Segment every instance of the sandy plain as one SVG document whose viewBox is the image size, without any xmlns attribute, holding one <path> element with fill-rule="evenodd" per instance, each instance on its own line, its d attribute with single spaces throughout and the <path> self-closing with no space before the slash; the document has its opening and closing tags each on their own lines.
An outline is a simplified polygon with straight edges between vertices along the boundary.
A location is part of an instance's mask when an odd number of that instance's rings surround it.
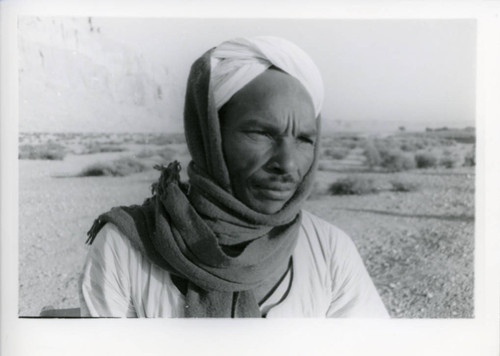
<svg viewBox="0 0 500 356">
<path fill-rule="evenodd" d="M 359 152 L 354 149 L 344 159 L 336 160 L 322 157 L 315 190 L 306 203 L 305 208 L 346 231 L 354 241 L 380 294 L 392 317 L 405 318 L 469 318 L 474 316 L 474 232 L 475 168 L 469 167 L 412 169 L 399 172 L 387 172 L 361 169 Z M 145 150 L 154 150 L 161 147 L 142 142 L 138 144 L 121 140 L 125 151 L 87 154 L 69 153 L 61 160 L 19 160 L 19 316 L 38 316 L 44 306 L 51 305 L 57 308 L 78 307 L 78 281 L 88 248 L 85 244 L 86 233 L 98 215 L 114 206 L 140 203 L 150 195 L 150 186 L 158 178 L 158 171 L 151 169 L 121 177 L 104 176 L 92 177 L 76 177 L 82 168 L 96 162 L 105 162 L 121 157 L 137 156 Z M 327 191 L 331 183 L 342 178 L 355 176 L 373 179 L 380 187 L 380 191 L 363 195 L 332 195 Z M 175 143 L 164 146 L 173 152 L 171 158 L 180 160 L 184 168 L 190 159 L 184 144 Z M 418 189 L 407 192 L 392 191 L 383 188 L 396 179 L 415 185 Z M 453 149 L 461 151 L 470 148 L 471 144 L 456 144 Z M 143 158 L 146 165 L 152 167 L 158 157 Z M 24 137 L 24 143 L 33 142 L 34 138 Z"/>
</svg>

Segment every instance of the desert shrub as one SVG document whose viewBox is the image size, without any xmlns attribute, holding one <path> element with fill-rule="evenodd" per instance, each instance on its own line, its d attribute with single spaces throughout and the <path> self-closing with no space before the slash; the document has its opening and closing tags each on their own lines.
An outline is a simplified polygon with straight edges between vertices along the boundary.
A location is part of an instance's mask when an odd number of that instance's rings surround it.
<svg viewBox="0 0 500 356">
<path fill-rule="evenodd" d="M 381 166 L 386 169 L 390 171 L 400 171 L 412 169 L 416 167 L 415 156 L 409 153 L 405 153 L 400 150 L 396 149 L 389 149 L 387 150 L 382 150 L 380 153 L 382 159 Z"/>
<path fill-rule="evenodd" d="M 400 149 L 403 151 L 408 152 L 415 151 L 416 149 L 415 145 L 413 143 L 409 142 L 403 141 L 400 146 Z"/>
<path fill-rule="evenodd" d="M 96 142 L 90 142 L 92 143 L 87 143 L 84 145 L 85 147 L 81 154 L 85 154 L 106 153 L 113 152 L 121 152 L 126 151 L 126 148 L 121 147 L 115 144 L 103 144 Z"/>
<path fill-rule="evenodd" d="M 378 191 L 378 189 L 373 179 L 361 177 L 348 177 L 339 180 L 335 182 L 329 187 L 328 191 L 333 195 L 362 195 L 374 193 Z"/>
<path fill-rule="evenodd" d="M 65 156 L 67 152 L 66 148 L 60 144 L 52 143 L 46 143 L 35 145 L 27 144 L 19 146 L 19 151 L 18 158 L 21 159 L 44 160 L 62 160 Z"/>
<path fill-rule="evenodd" d="M 438 159 L 435 154 L 434 154 L 430 152 L 424 152 L 422 153 L 418 153 L 415 155 L 415 159 L 416 165 L 418 168 L 423 168 L 436 167 L 438 162 Z"/>
<path fill-rule="evenodd" d="M 464 161 L 463 166 L 470 167 L 472 167 L 476 165 L 475 158 L 475 149 L 474 147 L 471 151 L 467 152 L 467 153 L 464 158 Z"/>
<path fill-rule="evenodd" d="M 328 158 L 340 160 L 344 158 L 349 154 L 350 150 L 349 148 L 341 146 L 336 146 L 338 147 L 329 148 L 325 149 L 323 155 Z"/>
<path fill-rule="evenodd" d="M 379 151 L 374 141 L 369 139 L 364 142 L 363 146 L 363 153 L 366 158 L 366 164 L 371 168 L 378 166 L 382 163 L 382 159 Z"/>
<path fill-rule="evenodd" d="M 439 145 L 444 146 L 453 146 L 457 143 L 455 141 L 450 139 L 444 138 L 438 140 Z"/>
<path fill-rule="evenodd" d="M 428 145 L 429 144 L 427 140 L 423 139 L 420 139 L 415 141 L 415 146 L 417 150 L 420 150 L 426 148 Z"/>
<path fill-rule="evenodd" d="M 446 156 L 442 157 L 439 163 L 439 165 L 444 167 L 447 168 L 454 168 L 457 164 L 457 158 L 452 156 Z"/>
<path fill-rule="evenodd" d="M 349 149 L 353 149 L 357 147 L 358 146 L 359 138 L 357 137 L 349 137 L 347 138 L 342 138 L 341 141 L 342 146 L 347 148 Z"/>
<path fill-rule="evenodd" d="M 453 137 L 453 139 L 455 142 L 468 144 L 475 143 L 476 139 L 475 140 L 475 136 L 464 136 L 466 137 L 460 136 L 455 136 L 457 137 Z"/>
<path fill-rule="evenodd" d="M 81 177 L 92 176 L 126 176 L 132 174 L 141 172 L 147 170 L 147 166 L 139 161 L 135 159 L 129 157 L 125 157 L 108 162 L 98 162 L 90 165 L 85 168 L 77 175 Z"/>
<path fill-rule="evenodd" d="M 390 182 L 391 186 L 390 190 L 392 191 L 399 192 L 407 192 L 416 191 L 418 188 L 418 184 L 403 180 L 394 180 Z"/>
<path fill-rule="evenodd" d="M 422 148 L 429 147 L 434 147 L 439 145 L 439 141 L 434 138 L 429 137 L 429 138 L 422 139 L 423 145 L 424 147 Z"/>
<path fill-rule="evenodd" d="M 420 139 L 405 139 L 400 142 L 400 146 L 399 147 L 402 151 L 407 152 L 412 152 L 416 151 L 425 147 L 425 141 Z"/>
</svg>

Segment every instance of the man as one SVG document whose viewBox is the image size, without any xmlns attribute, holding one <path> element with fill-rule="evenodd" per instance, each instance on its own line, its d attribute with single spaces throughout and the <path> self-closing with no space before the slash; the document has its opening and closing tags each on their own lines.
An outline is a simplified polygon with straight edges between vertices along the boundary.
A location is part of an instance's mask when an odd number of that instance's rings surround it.
<svg viewBox="0 0 500 356">
<path fill-rule="evenodd" d="M 185 133 L 192 160 L 188 168 L 189 185 L 178 182 L 179 164 L 173 163 L 164 169 L 152 197 L 141 206 L 115 208 L 99 217 L 89 233 L 89 240 L 93 245 L 84 268 L 81 283 L 82 316 L 150 317 L 387 317 L 387 312 L 351 240 L 338 228 L 300 209 L 313 185 L 319 150 L 320 112 L 323 99 L 323 84 L 318 70 L 307 54 L 290 42 L 274 37 L 228 40 L 206 53 L 193 64 L 188 82 L 184 116 Z"/>
</svg>

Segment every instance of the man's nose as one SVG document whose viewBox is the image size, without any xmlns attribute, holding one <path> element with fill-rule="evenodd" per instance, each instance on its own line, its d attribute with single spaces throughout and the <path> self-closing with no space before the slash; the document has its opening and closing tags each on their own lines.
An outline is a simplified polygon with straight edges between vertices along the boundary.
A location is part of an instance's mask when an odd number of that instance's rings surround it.
<svg viewBox="0 0 500 356">
<path fill-rule="evenodd" d="M 272 159 L 269 166 L 270 170 L 274 173 L 283 174 L 297 173 L 297 153 L 295 145 L 293 141 L 287 138 L 278 141 L 275 145 Z"/>
</svg>

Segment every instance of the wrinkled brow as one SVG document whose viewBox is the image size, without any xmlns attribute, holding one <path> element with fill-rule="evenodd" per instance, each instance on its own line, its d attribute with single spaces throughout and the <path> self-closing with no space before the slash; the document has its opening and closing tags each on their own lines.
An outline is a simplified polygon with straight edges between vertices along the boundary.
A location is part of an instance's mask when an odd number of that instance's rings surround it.
<svg viewBox="0 0 500 356">
<path fill-rule="evenodd" d="M 278 123 L 271 119 L 267 119 L 268 115 L 265 113 L 252 113 L 252 117 L 249 118 L 243 123 L 241 128 L 246 129 L 261 129 L 267 132 L 272 133 L 280 133 L 282 130 L 282 126 Z M 316 121 L 311 125 L 307 125 L 307 127 L 301 125 L 299 135 L 304 135 L 312 137 L 316 136 L 317 132 Z"/>
</svg>

